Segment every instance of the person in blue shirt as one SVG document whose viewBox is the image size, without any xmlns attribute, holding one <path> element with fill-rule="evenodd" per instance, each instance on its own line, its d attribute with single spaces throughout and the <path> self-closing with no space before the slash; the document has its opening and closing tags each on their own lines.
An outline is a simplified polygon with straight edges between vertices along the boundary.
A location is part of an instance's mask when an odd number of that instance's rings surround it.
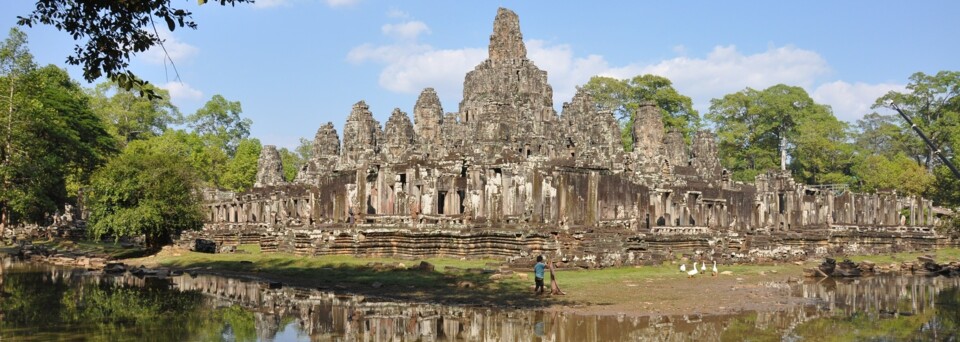
<svg viewBox="0 0 960 342">
<path fill-rule="evenodd" d="M 540 296 L 544 290 L 544 273 L 546 265 L 543 261 L 543 255 L 539 255 L 537 258 L 537 262 L 534 267 L 535 279 L 535 293 Z"/>
</svg>

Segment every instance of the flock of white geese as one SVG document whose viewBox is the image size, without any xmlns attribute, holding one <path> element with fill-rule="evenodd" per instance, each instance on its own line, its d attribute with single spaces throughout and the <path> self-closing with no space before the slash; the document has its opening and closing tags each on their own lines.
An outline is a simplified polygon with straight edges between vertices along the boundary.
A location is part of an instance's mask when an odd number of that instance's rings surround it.
<svg viewBox="0 0 960 342">
<path fill-rule="evenodd" d="M 691 270 L 687 270 L 686 264 L 681 264 L 679 269 L 681 273 L 686 273 L 689 279 L 701 273 L 706 274 L 708 269 L 705 262 L 701 262 L 700 268 L 698 271 L 697 262 L 694 262 L 691 268 Z M 718 272 L 716 261 L 713 261 L 713 265 L 711 270 L 712 272 L 712 276 L 717 276 Z"/>
</svg>

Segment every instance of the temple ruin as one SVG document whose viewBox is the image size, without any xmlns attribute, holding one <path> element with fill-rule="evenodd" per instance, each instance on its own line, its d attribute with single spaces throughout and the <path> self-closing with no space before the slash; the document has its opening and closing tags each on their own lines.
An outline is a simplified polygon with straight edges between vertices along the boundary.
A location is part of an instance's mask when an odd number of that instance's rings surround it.
<svg viewBox="0 0 960 342">
<path fill-rule="evenodd" d="M 660 109 L 654 103 L 643 104 L 634 114 L 634 151 L 624 152 L 619 125 L 612 112 L 600 108 L 582 88 L 557 114 L 547 74 L 528 59 L 517 14 L 501 7 L 497 12 L 489 45 L 489 57 L 465 75 L 462 100 L 456 112 L 445 112 L 434 89 L 424 89 L 412 110 L 413 119 L 398 107 L 383 126 L 362 100 L 353 105 L 340 136 L 331 122 L 319 128 L 313 142 L 313 155 L 294 180 L 283 181 L 281 160 L 274 146 L 264 146 L 254 189 L 241 193 L 210 191 L 205 193 L 206 226 L 201 233 L 186 233 L 183 239 L 205 236 L 222 244 L 259 243 L 264 251 L 285 251 L 305 255 L 346 254 L 363 255 L 489 257 L 518 258 L 543 252 L 585 267 L 656 262 L 680 252 L 714 258 L 780 258 L 837 251 L 893 250 L 937 245 L 939 240 L 933 229 L 939 219 L 930 200 L 883 192 L 870 194 L 798 184 L 787 171 L 769 171 L 750 183 L 733 182 L 717 157 L 716 136 L 704 130 L 686 138 L 681 132 L 665 130 Z"/>
</svg>

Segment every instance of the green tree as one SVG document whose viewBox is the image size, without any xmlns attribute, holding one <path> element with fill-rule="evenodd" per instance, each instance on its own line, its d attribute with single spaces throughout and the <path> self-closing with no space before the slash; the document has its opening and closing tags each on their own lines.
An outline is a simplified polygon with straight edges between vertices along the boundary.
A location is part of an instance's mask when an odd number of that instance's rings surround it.
<svg viewBox="0 0 960 342">
<path fill-rule="evenodd" d="M 227 163 L 225 172 L 222 177 L 222 183 L 224 188 L 238 192 L 249 190 L 255 183 L 259 157 L 262 147 L 261 142 L 257 139 L 253 138 L 249 138 L 240 141 L 235 156 Z"/>
<path fill-rule="evenodd" d="M 65 59 L 68 64 L 82 66 L 84 77 L 88 82 L 92 82 L 104 75 L 125 90 L 134 89 L 151 98 L 159 97 L 155 89 L 127 69 L 131 56 L 163 43 L 159 36 L 154 20 L 163 20 L 168 30 L 173 31 L 178 27 L 198 28 L 190 11 L 174 7 L 170 0 L 150 1 L 55 0 L 38 0 L 35 10 L 25 16 L 18 16 L 18 24 L 29 26 L 36 24 L 50 25 L 68 33 L 75 40 L 86 39 L 84 46 L 77 44 L 74 49 L 75 53 Z M 214 0 L 221 5 L 251 2 L 253 0 Z M 204 4 L 208 0 L 198 0 L 199 4 Z"/>
<path fill-rule="evenodd" d="M 915 196 L 921 195 L 927 192 L 935 179 L 922 166 L 902 153 L 889 158 L 883 154 L 872 154 L 868 155 L 854 165 L 852 171 L 856 178 L 855 188 L 859 191 L 872 192 L 891 189 L 895 190 L 900 194 Z"/>
<path fill-rule="evenodd" d="M 284 179 L 289 182 L 294 180 L 300 168 L 306 161 L 297 153 L 291 151 L 284 147 L 279 149 L 279 152 L 283 166 Z"/>
<path fill-rule="evenodd" d="M 751 181 L 759 174 L 779 167 L 781 160 L 780 152 L 782 139 L 786 139 L 785 151 L 790 161 L 789 166 L 797 180 L 808 183 L 827 183 L 848 181 L 848 170 L 853 161 L 852 148 L 847 145 L 846 125 L 835 118 L 829 106 L 815 103 L 802 88 L 779 84 L 760 91 L 749 88 L 711 101 L 710 112 L 705 116 L 714 124 L 719 140 L 719 156 L 723 165 L 732 171 L 735 179 L 743 181 Z"/>
<path fill-rule="evenodd" d="M 855 126 L 855 130 L 853 136 L 855 145 L 858 152 L 864 155 L 883 155 L 890 158 L 902 153 L 908 153 L 907 145 L 909 140 L 914 137 L 909 136 L 913 132 L 905 132 L 900 119 L 892 115 L 883 115 L 876 113 L 871 113 L 858 120 Z"/>
<path fill-rule="evenodd" d="M 66 185 L 68 179 L 84 183 L 91 172 L 115 151 L 113 141 L 106 132 L 100 120 L 89 109 L 88 98 L 79 85 L 72 81 L 67 72 L 52 65 L 37 69 L 32 62 L 32 58 L 26 48 L 26 36 L 14 28 L 10 36 L 0 47 L 0 64 L 4 73 L 0 75 L 0 89 L 5 96 L 0 96 L 0 106 L 6 109 L 4 125 L 0 125 L 0 135 L 3 139 L 0 150 L 0 226 L 6 227 L 9 223 L 24 220 L 31 222 L 44 223 L 45 217 L 61 209 L 68 200 Z"/>
<path fill-rule="evenodd" d="M 106 122 L 109 131 L 123 147 L 127 142 L 137 139 L 145 139 L 162 134 L 170 125 L 179 124 L 183 119 L 179 109 L 170 102 L 170 97 L 167 90 L 150 88 L 158 95 L 153 98 L 144 98 L 124 89 L 113 82 L 100 83 L 89 92 L 92 98 L 90 108 Z"/>
<path fill-rule="evenodd" d="M 960 93 L 960 72 L 952 71 L 941 71 L 934 75 L 930 75 L 920 72 L 913 74 L 907 87 L 908 93 L 892 91 L 877 99 L 873 108 L 887 108 L 904 112 L 932 141 L 938 145 L 948 158 L 954 158 L 956 144 L 960 142 Z M 906 146 L 909 155 L 931 171 L 940 163 L 932 149 L 928 148 L 922 140 L 913 133 Z"/>
<path fill-rule="evenodd" d="M 299 140 L 299 145 L 295 149 L 295 151 L 300 157 L 303 161 L 309 161 L 313 156 L 313 141 L 300 137 Z"/>
<path fill-rule="evenodd" d="M 672 128 L 680 130 L 688 140 L 701 126 L 700 114 L 694 109 L 690 98 L 677 92 L 669 79 L 659 76 L 647 74 L 621 80 L 602 76 L 594 76 L 583 87 L 591 92 L 597 104 L 603 108 L 612 110 L 619 119 L 621 126 L 621 136 L 626 150 L 632 150 L 633 144 L 631 132 L 633 125 L 633 117 L 642 102 L 654 101 L 662 112 L 664 125 L 667 130 Z"/>
<path fill-rule="evenodd" d="M 211 146 L 223 150 L 228 157 L 233 157 L 241 140 L 249 136 L 252 121 L 248 118 L 241 118 L 242 109 L 239 101 L 229 101 L 219 94 L 214 96 L 205 105 L 187 118 L 188 125 Z"/>
<path fill-rule="evenodd" d="M 124 236 L 145 236 L 147 246 L 156 247 L 170 241 L 171 234 L 202 227 L 203 216 L 200 208 L 196 180 L 192 167 L 186 161 L 190 153 L 188 147 L 171 133 L 147 140 L 131 142 L 122 153 L 94 173 L 88 198 L 88 208 L 90 212 L 89 230 L 93 237 L 111 236 L 117 238 Z"/>
</svg>

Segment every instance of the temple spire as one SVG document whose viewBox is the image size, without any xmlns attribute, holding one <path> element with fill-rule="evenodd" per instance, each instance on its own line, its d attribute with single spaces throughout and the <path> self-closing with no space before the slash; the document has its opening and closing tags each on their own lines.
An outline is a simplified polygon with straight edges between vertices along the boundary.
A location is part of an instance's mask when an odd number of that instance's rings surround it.
<svg viewBox="0 0 960 342">
<path fill-rule="evenodd" d="M 489 60 L 498 61 L 514 59 L 526 59 L 526 50 L 520 29 L 519 19 L 516 13 L 506 8 L 499 8 L 494 23 L 494 28 L 493 33 L 490 38 L 489 53 Z"/>
</svg>

